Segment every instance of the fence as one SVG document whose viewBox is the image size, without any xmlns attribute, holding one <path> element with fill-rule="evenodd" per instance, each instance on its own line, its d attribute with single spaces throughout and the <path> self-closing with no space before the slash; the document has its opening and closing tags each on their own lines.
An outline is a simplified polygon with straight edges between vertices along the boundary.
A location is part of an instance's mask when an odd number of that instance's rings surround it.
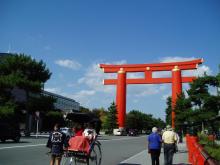
<svg viewBox="0 0 220 165">
<path fill-rule="evenodd" d="M 219 165 L 219 163 L 214 160 L 203 148 L 198 142 L 198 137 L 196 136 L 191 136 L 187 134 L 186 137 L 186 142 L 188 150 L 188 162 L 192 164 L 193 165 Z"/>
</svg>

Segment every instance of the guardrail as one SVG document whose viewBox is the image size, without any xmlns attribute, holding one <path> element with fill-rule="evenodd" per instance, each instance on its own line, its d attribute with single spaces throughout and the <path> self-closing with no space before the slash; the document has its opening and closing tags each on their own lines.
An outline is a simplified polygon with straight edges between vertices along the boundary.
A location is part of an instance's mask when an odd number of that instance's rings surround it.
<svg viewBox="0 0 220 165">
<path fill-rule="evenodd" d="M 219 163 L 208 154 L 198 142 L 198 137 L 196 136 L 191 136 L 187 134 L 186 137 L 186 142 L 188 150 L 188 162 L 192 164 L 193 165 L 219 165 Z"/>
</svg>

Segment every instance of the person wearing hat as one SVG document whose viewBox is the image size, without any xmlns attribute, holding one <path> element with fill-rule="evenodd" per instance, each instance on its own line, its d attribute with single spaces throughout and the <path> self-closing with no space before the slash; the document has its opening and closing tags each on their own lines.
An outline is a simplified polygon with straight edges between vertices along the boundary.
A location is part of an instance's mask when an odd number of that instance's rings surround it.
<svg viewBox="0 0 220 165">
<path fill-rule="evenodd" d="M 151 154 L 152 165 L 159 165 L 159 159 L 161 147 L 161 141 L 162 143 L 161 137 L 158 133 L 158 129 L 155 127 L 152 128 L 152 132 L 148 137 L 148 153 Z"/>
<path fill-rule="evenodd" d="M 176 134 L 173 130 L 170 125 L 167 125 L 166 127 L 166 131 L 164 132 L 162 136 L 162 140 L 164 144 L 164 161 L 165 165 L 172 165 L 173 160 L 173 156 L 175 152 L 175 149 L 177 141 L 178 140 Z"/>
</svg>

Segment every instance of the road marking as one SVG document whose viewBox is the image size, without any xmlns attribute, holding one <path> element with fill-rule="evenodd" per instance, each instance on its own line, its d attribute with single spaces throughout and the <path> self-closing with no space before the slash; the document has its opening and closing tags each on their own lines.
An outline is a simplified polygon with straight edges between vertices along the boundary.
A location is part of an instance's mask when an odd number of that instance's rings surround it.
<svg viewBox="0 0 220 165">
<path fill-rule="evenodd" d="M 0 147 L 0 150 L 7 149 L 18 148 L 33 147 L 42 146 L 46 146 L 45 142 L 44 144 L 29 145 L 17 146 L 4 147 Z M 104 141 L 102 142 L 109 141 L 115 141 L 122 140 L 126 140 L 138 138 L 144 137 L 142 136 L 139 137 L 138 137 L 128 138 L 129 137 L 125 138 L 113 139 L 105 140 L 98 140 L 100 141 Z"/>
<path fill-rule="evenodd" d="M 146 136 L 140 136 L 138 137 L 134 137 L 130 138 L 132 137 L 128 138 L 129 137 L 125 138 L 114 139 L 110 139 L 102 140 L 101 139 L 98 141 L 104 141 L 102 142 L 107 141 L 111 141 L 124 140 L 132 140 L 133 139 L 145 137 Z"/>
<path fill-rule="evenodd" d="M 31 147 L 42 146 L 46 146 L 46 144 L 38 144 L 36 145 L 31 145 L 17 146 L 3 147 L 0 148 L 0 150 L 7 149 L 16 148 L 20 148 Z"/>
<path fill-rule="evenodd" d="M 131 157 L 130 157 L 127 159 L 119 163 L 121 164 L 129 162 L 130 160 L 144 153 L 145 152 L 147 151 L 145 150 L 142 151 L 136 154 Z"/>
</svg>

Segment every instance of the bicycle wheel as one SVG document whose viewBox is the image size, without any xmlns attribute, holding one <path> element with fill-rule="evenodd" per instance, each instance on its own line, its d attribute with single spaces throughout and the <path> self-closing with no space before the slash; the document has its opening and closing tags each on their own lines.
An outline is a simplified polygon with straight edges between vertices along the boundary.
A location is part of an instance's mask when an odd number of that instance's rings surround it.
<svg viewBox="0 0 220 165">
<path fill-rule="evenodd" d="M 101 151 L 100 143 L 98 142 L 96 142 L 93 147 L 90 154 L 88 161 L 88 164 L 86 165 L 101 165 L 102 154 Z"/>
<path fill-rule="evenodd" d="M 62 160 L 61 164 L 64 165 L 74 165 L 75 163 L 74 162 L 74 158 L 72 157 L 63 157 Z"/>
</svg>

